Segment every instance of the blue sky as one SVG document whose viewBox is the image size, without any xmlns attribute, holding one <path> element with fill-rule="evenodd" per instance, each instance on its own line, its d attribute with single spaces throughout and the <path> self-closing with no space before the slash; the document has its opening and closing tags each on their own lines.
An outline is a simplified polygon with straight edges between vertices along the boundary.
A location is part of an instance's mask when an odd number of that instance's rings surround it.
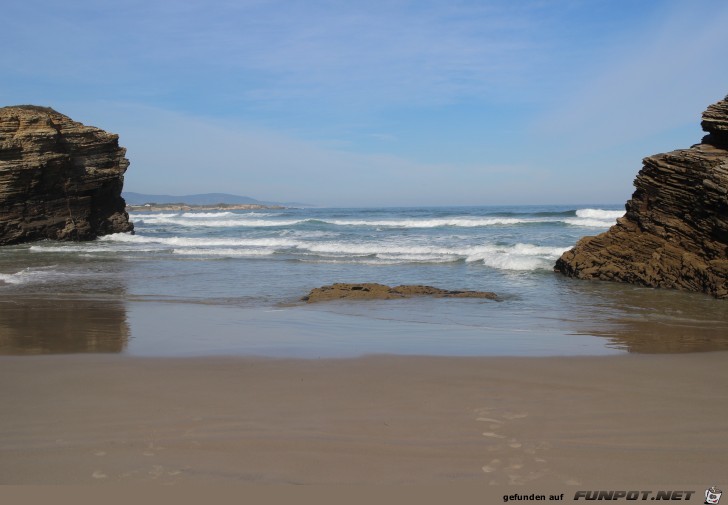
<svg viewBox="0 0 728 505">
<path fill-rule="evenodd" d="M 631 196 L 633 180 L 644 156 L 691 145 L 701 140 L 700 112 L 728 93 L 728 2 L 721 0 L 659 0 L 303 1 L 208 1 L 118 0 L 114 2 L 23 0 L 4 5 L 0 45 L 0 97 L 3 105 L 29 103 L 51 106 L 75 119 L 119 134 L 131 162 L 124 188 L 130 191 L 173 194 L 227 192 L 265 200 L 298 201 L 337 206 L 400 205 L 459 205 L 577 203 L 622 203 Z"/>
</svg>

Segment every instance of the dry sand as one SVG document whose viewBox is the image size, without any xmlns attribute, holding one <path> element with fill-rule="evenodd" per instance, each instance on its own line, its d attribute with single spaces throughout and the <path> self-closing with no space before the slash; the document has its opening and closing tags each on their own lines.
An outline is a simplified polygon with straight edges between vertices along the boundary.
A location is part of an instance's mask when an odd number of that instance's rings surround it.
<svg viewBox="0 0 728 505">
<path fill-rule="evenodd" d="M 99 355 L 0 357 L 0 484 L 216 483 L 289 484 L 448 484 L 508 486 L 530 492 L 547 489 L 653 488 L 691 486 L 701 493 L 711 484 L 726 484 L 728 465 L 728 352 L 675 355 L 638 355 L 586 358 L 435 358 L 380 356 L 346 360 L 280 360 L 234 358 L 154 359 Z"/>
</svg>

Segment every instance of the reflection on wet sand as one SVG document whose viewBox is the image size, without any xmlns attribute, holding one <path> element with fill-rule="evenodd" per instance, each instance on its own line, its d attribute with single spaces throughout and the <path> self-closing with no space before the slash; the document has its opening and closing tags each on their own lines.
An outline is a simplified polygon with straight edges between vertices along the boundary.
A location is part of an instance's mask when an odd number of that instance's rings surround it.
<svg viewBox="0 0 728 505">
<path fill-rule="evenodd" d="M 627 350 L 636 353 L 680 353 L 728 350 L 728 324 L 721 322 L 714 327 L 702 326 L 662 325 L 647 321 L 622 320 L 615 323 L 622 327 L 618 329 L 615 334 L 595 334 L 599 336 L 604 336 L 613 342 L 613 347 Z"/>
<path fill-rule="evenodd" d="M 680 353 L 728 350 L 728 303 L 724 300 L 717 300 L 702 294 L 636 287 L 628 288 L 623 285 L 606 283 L 599 291 L 598 302 L 596 296 L 589 315 L 579 322 L 577 332 L 607 338 L 610 342 L 609 346 L 635 353 Z"/>
<path fill-rule="evenodd" d="M 118 300 L 52 299 L 47 298 L 37 299 L 27 299 L 0 300 L 0 355 L 83 353 L 119 353 L 127 347 L 130 331 L 127 323 L 124 303 Z"/>
</svg>

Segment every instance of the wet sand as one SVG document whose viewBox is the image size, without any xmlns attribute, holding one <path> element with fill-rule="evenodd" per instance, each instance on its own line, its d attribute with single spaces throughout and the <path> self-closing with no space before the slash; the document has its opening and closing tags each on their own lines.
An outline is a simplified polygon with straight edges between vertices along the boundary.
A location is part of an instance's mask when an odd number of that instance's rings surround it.
<svg viewBox="0 0 728 505">
<path fill-rule="evenodd" d="M 246 358 L 142 358 L 116 355 L 0 356 L 0 484 L 45 484 L 216 483 L 332 485 L 433 484 L 509 487 L 523 491 L 591 489 L 622 488 L 694 488 L 701 494 L 708 485 L 724 483 L 728 459 L 728 352 L 669 355 L 641 355 L 559 358 L 451 358 L 377 356 L 353 359 L 301 360 Z"/>
</svg>

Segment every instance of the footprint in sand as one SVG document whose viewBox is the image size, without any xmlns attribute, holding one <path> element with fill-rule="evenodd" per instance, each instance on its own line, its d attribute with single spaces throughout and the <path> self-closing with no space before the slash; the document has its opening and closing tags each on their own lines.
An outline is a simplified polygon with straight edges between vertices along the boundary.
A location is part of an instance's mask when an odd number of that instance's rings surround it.
<svg viewBox="0 0 728 505">
<path fill-rule="evenodd" d="M 152 469 L 148 472 L 148 475 L 154 479 L 158 479 L 164 475 L 165 471 L 164 467 L 160 465 L 153 465 Z"/>
<path fill-rule="evenodd" d="M 483 417 L 479 417 L 475 420 L 482 422 L 489 422 L 494 423 L 501 424 L 504 422 L 503 421 L 492 418 Z"/>
<path fill-rule="evenodd" d="M 512 420 L 525 418 L 528 417 L 528 414 L 522 413 L 512 413 L 508 412 L 502 414 L 502 417 L 508 420 Z"/>
<path fill-rule="evenodd" d="M 482 467 L 482 471 L 485 473 L 491 473 L 496 471 L 500 465 L 501 461 L 498 459 L 493 459 L 490 463 Z"/>
<path fill-rule="evenodd" d="M 512 424 L 530 416 L 526 413 L 521 411 L 510 411 L 500 412 L 496 409 L 481 408 L 474 410 L 476 416 L 476 421 L 486 423 L 490 431 L 482 432 L 482 436 L 503 441 L 488 447 L 488 451 L 498 455 L 501 459 L 494 459 L 482 467 L 483 473 L 492 475 L 490 484 L 524 485 L 529 482 L 543 477 L 548 471 L 545 465 L 546 459 L 539 457 L 538 453 L 551 447 L 547 442 L 524 442 L 512 436 L 514 433 Z M 506 463 L 501 463 L 502 458 Z"/>
<path fill-rule="evenodd" d="M 147 450 L 146 450 L 142 453 L 143 455 L 148 457 L 155 456 L 156 452 L 154 451 L 162 450 L 165 448 L 158 445 L 157 445 L 153 442 L 151 442 L 147 444 Z"/>
</svg>

